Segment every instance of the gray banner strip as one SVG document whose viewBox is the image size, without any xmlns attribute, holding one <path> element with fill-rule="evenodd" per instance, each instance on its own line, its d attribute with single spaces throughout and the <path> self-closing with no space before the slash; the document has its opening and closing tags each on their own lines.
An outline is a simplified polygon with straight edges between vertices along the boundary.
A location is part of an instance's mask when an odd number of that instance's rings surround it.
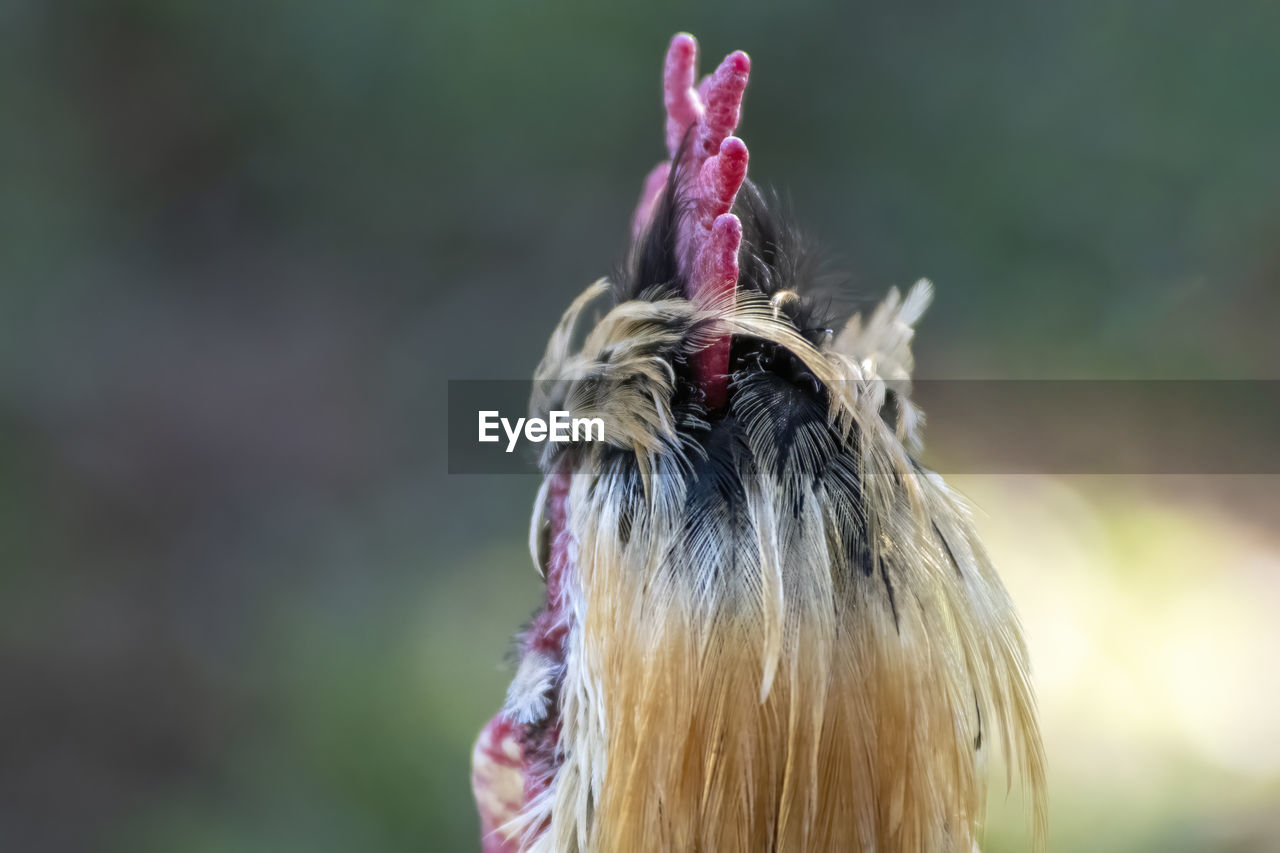
<svg viewBox="0 0 1280 853">
<path fill-rule="evenodd" d="M 914 382 L 912 398 L 927 414 L 922 463 L 944 474 L 1243 475 L 1280 474 L 1280 380 L 922 380 Z M 537 442 L 538 428 L 528 433 L 527 412 L 533 381 L 456 380 L 448 382 L 448 466 L 451 474 L 500 474 L 537 473 L 536 461 L 554 425 Z M 482 412 L 490 412 L 488 436 L 497 440 L 480 441 Z M 571 434 L 573 413 L 568 411 L 562 434 Z"/>
</svg>

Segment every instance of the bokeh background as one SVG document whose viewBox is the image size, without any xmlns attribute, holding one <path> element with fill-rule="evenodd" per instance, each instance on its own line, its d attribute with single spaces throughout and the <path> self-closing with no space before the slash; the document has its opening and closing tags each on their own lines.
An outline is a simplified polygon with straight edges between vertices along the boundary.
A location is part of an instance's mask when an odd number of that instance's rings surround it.
<svg viewBox="0 0 1280 853">
<path fill-rule="evenodd" d="M 502 700 L 511 632 L 533 611 L 540 590 L 523 543 L 534 478 L 446 475 L 445 380 L 526 377 L 567 299 L 619 260 L 640 178 L 662 156 L 661 57 L 674 30 L 697 32 L 708 59 L 744 47 L 755 61 L 742 127 L 756 180 L 776 186 L 861 298 L 929 275 L 939 294 L 917 341 L 918 372 L 929 377 L 1280 378 L 1280 6 L 1272 2 L 818 3 L 628 4 L 290 0 L 3 0 L 0 8 L 0 848 L 37 851 L 468 851 L 478 844 L 467 779 L 471 738 Z M 1053 849 L 1064 851 L 1280 851 L 1280 504 L 1276 477 L 1099 476 L 963 477 L 1030 631 L 1050 756 Z M 994 794 L 987 850 L 1026 850 L 1017 795 Z"/>
</svg>

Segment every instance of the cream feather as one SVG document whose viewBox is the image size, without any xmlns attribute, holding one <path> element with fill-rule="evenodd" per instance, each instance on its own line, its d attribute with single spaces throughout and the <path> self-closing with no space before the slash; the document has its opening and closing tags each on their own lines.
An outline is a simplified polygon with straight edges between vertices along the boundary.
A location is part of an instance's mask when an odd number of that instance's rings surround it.
<svg viewBox="0 0 1280 853">
<path fill-rule="evenodd" d="M 528 836 L 533 851 L 782 850 L 970 851 L 986 806 L 985 749 L 997 742 L 1034 791 L 1036 833 L 1044 824 L 1044 768 L 1025 650 L 1011 603 L 974 531 L 969 511 L 939 477 L 916 466 L 908 450 L 917 434 L 899 435 L 881 415 L 890 397 L 909 404 L 912 325 L 929 301 L 930 287 L 922 282 L 902 301 L 895 290 L 864 325 L 856 316 L 826 349 L 810 344 L 758 294 L 703 308 L 678 298 L 623 303 L 604 315 L 576 352 L 567 345 L 580 312 L 602 289 L 594 284 L 567 311 L 539 368 L 535 412 L 559 406 L 606 420 L 607 444 L 581 446 L 568 502 L 577 571 L 569 590 L 571 628 L 560 691 L 561 765 L 549 791 L 527 809 L 524 826 L 549 828 Z M 755 464 L 742 475 L 742 493 L 687 519 L 700 451 L 684 444 L 674 408 L 672 356 L 696 349 L 713 328 L 772 342 L 794 354 L 824 386 L 831 406 L 826 426 L 798 432 L 794 453 L 817 455 L 833 439 L 857 465 L 845 483 L 798 479 L 776 471 L 768 407 L 744 402 L 741 415 Z M 855 534 L 865 537 L 871 572 L 850 564 Z M 627 475 L 627 458 L 643 472 L 639 485 Z"/>
</svg>

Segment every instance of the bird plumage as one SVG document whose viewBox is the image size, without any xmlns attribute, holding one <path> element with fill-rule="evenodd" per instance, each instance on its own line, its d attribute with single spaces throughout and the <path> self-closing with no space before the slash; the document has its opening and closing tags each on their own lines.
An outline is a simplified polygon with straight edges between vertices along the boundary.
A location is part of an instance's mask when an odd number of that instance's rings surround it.
<svg viewBox="0 0 1280 853">
<path fill-rule="evenodd" d="M 521 660 L 505 706 L 477 743 L 473 775 L 488 851 L 970 851 L 984 815 L 986 756 L 994 742 L 1034 790 L 1036 829 L 1044 827 L 1043 760 L 1023 640 L 1013 607 L 975 533 L 969 509 L 941 478 L 915 462 L 923 418 L 910 400 L 912 327 L 931 299 L 930 285 L 921 281 L 903 299 L 896 290 L 865 320 L 856 315 L 835 335 L 811 295 L 802 251 L 750 182 L 733 188 L 731 214 L 703 208 L 690 168 L 703 176 L 717 168 L 685 157 L 690 144 L 725 153 L 724 139 L 704 138 L 696 115 L 681 133 L 658 188 L 646 187 L 628 269 L 617 284 L 592 284 L 566 311 L 535 374 L 534 416 L 558 409 L 605 420 L 607 441 L 547 446 L 530 539 L 534 560 L 547 579 L 547 603 L 521 639 Z M 737 223 L 732 288 L 720 287 L 725 268 L 697 264 L 698 247 L 722 239 L 726 215 Z M 588 308 L 611 297 L 612 303 L 581 337 Z M 691 42 L 678 38 L 671 50 L 681 77 Z M 722 356 L 719 389 L 705 353 L 719 346 Z"/>
</svg>

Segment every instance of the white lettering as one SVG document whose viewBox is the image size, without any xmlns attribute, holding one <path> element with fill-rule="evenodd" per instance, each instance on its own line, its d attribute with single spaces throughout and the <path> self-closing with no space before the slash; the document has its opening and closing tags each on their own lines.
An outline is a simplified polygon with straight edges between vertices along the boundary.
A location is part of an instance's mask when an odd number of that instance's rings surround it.
<svg viewBox="0 0 1280 853">
<path fill-rule="evenodd" d="M 604 425 L 603 418 L 574 418 L 572 424 L 572 441 L 579 441 L 579 426 L 583 427 L 584 437 L 580 440 L 587 441 L 604 441 Z M 596 437 L 592 438 L 592 432 L 593 426 L 597 431 Z"/>
<path fill-rule="evenodd" d="M 497 410 L 478 411 L 478 441 L 487 443 L 498 442 L 502 439 L 497 432 L 499 425 L 507 437 L 506 453 L 513 453 L 522 434 L 527 441 L 538 443 L 549 440 L 554 443 L 564 443 L 584 441 L 603 441 L 605 432 L 603 418 L 571 418 L 570 412 L 562 410 L 549 411 L 549 421 L 541 418 L 518 418 L 513 421 L 500 415 Z"/>
<path fill-rule="evenodd" d="M 565 411 L 555 410 L 550 412 L 550 427 L 551 429 L 549 438 L 553 442 L 560 443 L 569 441 L 569 434 L 568 429 L 570 425 L 569 413 Z"/>
<path fill-rule="evenodd" d="M 499 411 L 479 411 L 479 435 L 478 440 L 481 442 L 499 442 L 499 436 L 495 434 L 490 435 L 490 430 L 496 429 L 499 424 L 491 418 L 498 418 Z"/>
<path fill-rule="evenodd" d="M 521 428 L 524 423 L 524 418 L 517 419 L 513 428 L 507 418 L 501 418 L 501 422 L 509 440 L 506 452 L 509 453 L 513 452 L 515 445 L 520 433 Z"/>
</svg>

